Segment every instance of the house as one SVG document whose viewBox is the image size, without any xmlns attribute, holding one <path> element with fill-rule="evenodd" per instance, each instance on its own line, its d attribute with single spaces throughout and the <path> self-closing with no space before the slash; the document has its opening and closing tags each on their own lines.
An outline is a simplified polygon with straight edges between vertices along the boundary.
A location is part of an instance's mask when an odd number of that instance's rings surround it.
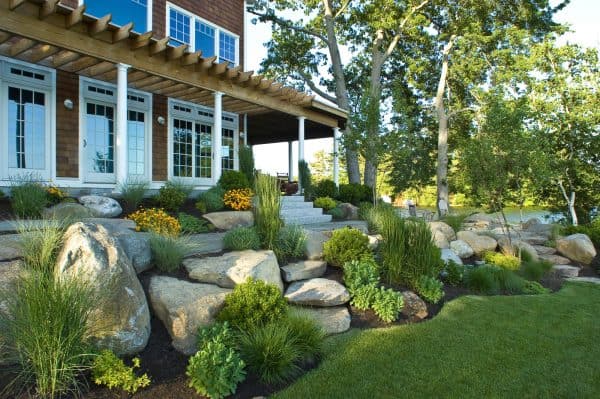
<svg viewBox="0 0 600 399">
<path fill-rule="evenodd" d="M 133 177 L 150 181 L 153 189 L 170 179 L 181 179 L 201 189 L 215 185 L 223 170 L 238 169 L 237 149 L 245 143 L 250 145 L 300 140 L 298 159 L 303 159 L 303 139 L 335 137 L 347 121 L 347 112 L 306 94 L 244 69 L 244 57 L 258 44 L 247 42 L 245 35 L 245 2 L 241 0 L 199 1 L 191 0 L 0 0 L 0 186 L 10 186 L 10 179 L 25 174 L 34 174 L 61 187 L 92 191 L 114 191 L 118 183 Z"/>
</svg>

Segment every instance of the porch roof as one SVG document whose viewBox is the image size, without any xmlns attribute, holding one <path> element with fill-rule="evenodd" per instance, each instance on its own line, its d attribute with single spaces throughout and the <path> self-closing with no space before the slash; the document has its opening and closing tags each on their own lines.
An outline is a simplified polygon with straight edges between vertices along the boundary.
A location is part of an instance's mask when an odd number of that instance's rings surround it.
<svg viewBox="0 0 600 399">
<path fill-rule="evenodd" d="M 152 32 L 139 34 L 132 31 L 133 23 L 120 27 L 111 23 L 111 14 L 98 18 L 85 14 L 85 5 L 74 9 L 64 6 L 57 0 L 1 0 L 0 5 L 0 54 L 9 57 L 113 83 L 117 80 L 116 63 L 129 64 L 128 87 L 212 107 L 214 103 L 213 91 L 223 92 L 223 110 L 248 115 L 249 127 L 248 141 L 252 144 L 260 144 L 293 140 L 297 138 L 297 117 L 307 117 L 306 138 L 333 137 L 332 128 L 338 127 L 343 128 L 347 119 L 347 112 L 319 101 L 315 97 L 249 71 L 242 71 L 239 66 L 230 66 L 228 62 L 215 63 L 217 57 L 203 57 L 201 52 L 189 52 L 187 45 L 176 47 L 169 44 L 169 38 L 155 38 Z"/>
</svg>

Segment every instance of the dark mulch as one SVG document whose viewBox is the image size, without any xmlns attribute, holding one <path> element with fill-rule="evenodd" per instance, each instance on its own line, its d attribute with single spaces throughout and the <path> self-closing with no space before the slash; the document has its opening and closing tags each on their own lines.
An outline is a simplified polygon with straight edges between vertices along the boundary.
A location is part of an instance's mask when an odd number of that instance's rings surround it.
<svg viewBox="0 0 600 399">
<path fill-rule="evenodd" d="M 4 198 L 0 199 L 0 221 L 7 220 L 14 220 L 15 218 L 9 201 L 7 198 Z"/>
</svg>

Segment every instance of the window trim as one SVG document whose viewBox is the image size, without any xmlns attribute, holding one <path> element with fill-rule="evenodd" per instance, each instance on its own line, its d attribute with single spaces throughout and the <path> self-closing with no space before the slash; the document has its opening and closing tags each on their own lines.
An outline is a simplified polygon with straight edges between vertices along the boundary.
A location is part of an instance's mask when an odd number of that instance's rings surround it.
<svg viewBox="0 0 600 399">
<path fill-rule="evenodd" d="M 147 14 L 146 18 L 147 28 L 145 32 L 139 32 L 135 31 L 135 25 L 134 27 L 134 31 L 141 34 L 146 33 L 153 30 L 153 1 L 155 0 L 147 0 Z M 80 6 L 84 5 L 85 1 L 86 0 L 78 0 L 78 6 Z M 101 18 L 103 16 L 96 16 L 97 18 Z"/>
<path fill-rule="evenodd" d="M 84 183 L 95 184 L 117 184 L 114 180 L 100 182 L 96 181 L 91 181 L 87 175 L 86 156 L 85 149 L 83 143 L 87 133 L 85 120 L 86 116 L 85 102 L 91 101 L 105 105 L 113 106 L 115 110 L 115 143 L 116 141 L 117 85 L 98 80 L 91 78 L 80 76 L 79 81 L 79 171 L 80 181 Z M 128 87 L 127 94 L 142 97 L 147 100 L 147 104 L 143 106 L 136 102 L 128 100 L 127 111 L 132 110 L 144 113 L 146 118 L 145 132 L 147 141 L 145 144 L 145 173 L 141 177 L 149 182 L 152 181 L 153 155 L 152 139 L 153 133 L 153 94 Z M 114 91 L 112 96 L 101 94 L 90 94 L 87 89 L 88 85 L 96 86 L 108 89 Z M 116 158 L 115 161 L 115 172 L 110 176 L 116 176 Z M 115 148 L 115 159 L 116 157 L 116 146 Z"/>
<path fill-rule="evenodd" d="M 56 180 L 56 70 L 49 68 L 32 64 L 8 57 L 0 56 L 0 144 L 0 177 L 0 181 L 4 180 L 8 180 L 12 177 L 34 173 L 39 173 L 43 179 L 50 182 Z M 25 169 L 21 172 L 10 174 L 8 150 L 8 146 L 3 143 L 8 140 L 8 112 L 4 100 L 8 95 L 8 85 L 11 83 L 22 88 L 36 90 L 45 93 L 47 105 L 46 114 L 46 128 L 45 137 L 46 141 L 45 162 L 45 169 L 41 172 L 36 172 L 32 169 Z M 31 78 L 14 76 L 5 72 L 10 70 L 11 67 L 17 67 L 38 72 L 46 76 L 44 82 L 37 82 Z"/>
<path fill-rule="evenodd" d="M 221 58 L 220 51 L 220 33 L 222 32 L 233 37 L 236 43 L 235 48 L 235 61 L 232 66 L 240 66 L 240 36 L 183 8 L 168 1 L 166 3 L 166 10 L 165 17 L 166 21 L 165 26 L 165 37 L 170 37 L 170 12 L 171 8 L 187 16 L 191 19 L 190 26 L 190 43 L 186 43 L 189 47 L 188 51 L 192 52 L 195 51 L 195 24 L 196 20 L 211 27 L 216 30 L 214 39 L 215 53 L 218 61 Z"/>
</svg>

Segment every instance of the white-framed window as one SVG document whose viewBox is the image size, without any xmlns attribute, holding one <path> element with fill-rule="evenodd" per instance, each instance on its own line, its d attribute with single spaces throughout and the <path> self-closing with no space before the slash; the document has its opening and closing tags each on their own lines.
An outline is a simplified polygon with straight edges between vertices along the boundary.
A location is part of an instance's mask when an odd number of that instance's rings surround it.
<svg viewBox="0 0 600 399">
<path fill-rule="evenodd" d="M 27 175 L 46 180 L 52 180 L 55 161 L 55 88 L 56 76 L 53 70 L 14 60 L 0 57 L 0 179 L 18 178 Z"/>
<path fill-rule="evenodd" d="M 214 114 L 212 109 L 202 106 L 177 100 L 169 99 L 169 177 L 189 180 L 192 183 L 200 185 L 213 185 L 213 164 L 215 157 L 215 153 L 213 136 L 214 130 Z M 238 152 L 239 118 L 237 114 L 222 112 L 222 137 L 220 149 L 222 170 L 236 170 L 238 167 L 237 150 Z"/>
<path fill-rule="evenodd" d="M 85 4 L 86 8 L 86 13 L 95 17 L 100 18 L 108 14 L 112 14 L 112 23 L 122 26 L 132 22 L 134 23 L 133 31 L 140 33 L 144 33 L 152 30 L 152 4 L 153 0 L 79 0 L 79 5 Z"/>
<path fill-rule="evenodd" d="M 201 51 L 204 57 L 218 56 L 219 62 L 228 61 L 234 65 L 239 65 L 239 36 L 232 33 L 191 13 L 184 9 L 167 2 L 166 22 L 167 34 L 171 39 L 171 44 L 175 45 L 188 44 L 191 51 Z"/>
<path fill-rule="evenodd" d="M 80 82 L 81 120 L 80 138 L 81 144 L 81 174 L 86 182 L 95 183 L 114 183 L 116 179 L 116 129 L 117 91 L 116 86 L 104 82 L 82 77 Z M 151 171 L 151 95 L 137 90 L 129 89 L 127 97 L 127 164 L 128 176 L 142 179 L 149 180 Z"/>
</svg>

